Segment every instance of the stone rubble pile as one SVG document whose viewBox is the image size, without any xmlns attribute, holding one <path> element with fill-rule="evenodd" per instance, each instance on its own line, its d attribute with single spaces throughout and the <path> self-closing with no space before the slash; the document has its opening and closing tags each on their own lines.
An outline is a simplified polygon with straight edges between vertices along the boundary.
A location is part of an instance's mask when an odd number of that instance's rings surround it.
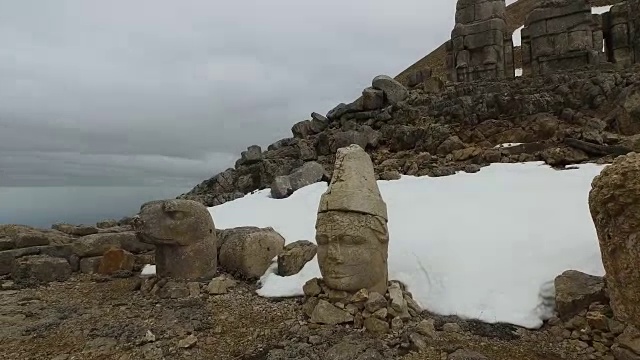
<svg viewBox="0 0 640 360">
<path fill-rule="evenodd" d="M 420 315 L 423 310 L 400 282 L 390 281 L 387 291 L 384 295 L 377 292 L 370 292 L 366 289 L 362 289 L 353 294 L 344 291 L 334 290 L 330 288 L 320 279 L 315 278 L 306 282 L 303 288 L 305 298 L 303 310 L 311 323 L 332 325 L 345 324 L 351 324 L 355 329 L 363 328 L 373 333 L 383 334 L 392 331 L 399 331 L 404 326 L 405 322 Z"/>
</svg>

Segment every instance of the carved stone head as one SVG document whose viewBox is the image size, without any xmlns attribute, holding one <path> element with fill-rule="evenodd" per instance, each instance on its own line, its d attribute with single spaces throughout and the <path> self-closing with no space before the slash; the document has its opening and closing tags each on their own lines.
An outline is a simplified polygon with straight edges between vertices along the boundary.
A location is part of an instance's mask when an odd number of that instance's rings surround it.
<svg viewBox="0 0 640 360">
<path fill-rule="evenodd" d="M 330 211 L 318 214 L 316 229 L 317 254 L 321 272 L 326 285 L 333 289 L 354 292 L 364 288 L 384 294 L 387 286 L 387 280 L 388 234 L 386 220 L 378 216 L 353 212 Z"/>
<path fill-rule="evenodd" d="M 364 288 L 384 294 L 387 288 L 388 272 L 387 266 L 388 248 L 387 209 L 378 189 L 371 159 L 359 145 L 352 145 L 338 150 L 333 177 L 328 189 L 321 197 L 316 225 L 316 238 L 319 266 L 325 284 L 333 289 L 354 292 Z"/>
<path fill-rule="evenodd" d="M 143 242 L 156 245 L 155 257 L 158 276 L 176 278 L 198 280 L 211 278 L 216 274 L 217 260 L 217 239 L 213 219 L 205 206 L 197 202 L 189 200 L 164 200 L 149 202 L 142 205 L 139 213 L 133 220 L 133 227 L 138 238 Z"/>
<path fill-rule="evenodd" d="M 173 245 L 186 246 L 198 241 L 211 235 L 215 235 L 215 227 L 211 216 L 206 207 L 199 203 L 191 200 L 162 200 L 145 203 L 141 206 L 139 214 L 134 218 L 133 223 L 134 228 L 143 242 L 159 245 Z"/>
</svg>

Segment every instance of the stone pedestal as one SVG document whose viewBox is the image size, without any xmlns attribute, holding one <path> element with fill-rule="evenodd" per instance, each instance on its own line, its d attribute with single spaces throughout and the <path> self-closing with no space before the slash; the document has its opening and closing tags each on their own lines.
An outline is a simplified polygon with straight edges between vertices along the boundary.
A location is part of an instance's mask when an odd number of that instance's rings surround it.
<svg viewBox="0 0 640 360">
<path fill-rule="evenodd" d="M 500 79 L 508 77 L 515 77 L 512 35 L 506 30 L 505 13 L 505 0 L 458 0 L 456 8 L 456 24 L 452 32 L 451 40 L 447 44 L 447 65 L 450 71 L 450 80 L 455 81 L 471 81 L 483 79 Z"/>
<path fill-rule="evenodd" d="M 565 1 L 559 0 L 548 0 L 541 3 L 541 7 L 534 10 L 527 16 L 522 33 L 523 75 L 535 75 L 590 66 L 597 66 L 604 59 L 602 23 L 601 16 L 592 14 L 590 5 L 584 0 Z"/>
</svg>

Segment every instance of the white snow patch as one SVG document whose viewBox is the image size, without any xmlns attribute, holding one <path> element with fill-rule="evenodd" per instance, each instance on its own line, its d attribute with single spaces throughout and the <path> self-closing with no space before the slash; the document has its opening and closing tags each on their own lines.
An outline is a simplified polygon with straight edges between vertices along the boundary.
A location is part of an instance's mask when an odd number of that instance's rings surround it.
<svg viewBox="0 0 640 360">
<path fill-rule="evenodd" d="M 156 273 L 156 265 L 146 264 L 141 271 L 140 277 L 141 276 L 154 276 Z"/>
<path fill-rule="evenodd" d="M 504 144 L 500 144 L 493 147 L 496 148 L 507 148 L 516 146 L 521 145 L 523 144 L 521 143 L 502 143 Z"/>
<path fill-rule="evenodd" d="M 521 46 L 521 32 L 524 27 L 524 26 L 525 25 L 521 26 L 514 31 L 512 35 L 513 46 L 515 47 L 517 46 Z"/>
<path fill-rule="evenodd" d="M 575 170 L 556 171 L 539 162 L 518 164 L 493 164 L 474 174 L 460 172 L 453 176 L 436 178 L 404 176 L 398 181 L 378 181 L 380 190 L 388 207 L 390 240 L 389 249 L 389 277 L 405 283 L 421 305 L 438 314 L 473 318 L 488 322 L 505 322 L 530 328 L 538 328 L 552 311 L 548 304 L 543 306 L 541 297 L 548 296 L 550 282 L 563 271 L 572 269 L 599 276 L 604 274 L 596 233 L 589 213 L 587 200 L 591 181 L 604 167 L 592 164 L 581 165 Z M 316 213 L 320 196 L 327 188 L 326 183 L 317 183 L 298 190 L 290 198 L 279 200 L 270 198 L 268 189 L 209 209 L 217 226 L 222 229 L 240 226 L 271 226 L 285 237 L 287 243 L 302 239 L 314 242 Z M 303 283 L 312 278 L 321 276 L 316 258 L 307 264 L 299 274 L 289 277 L 276 276 L 274 265 L 262 276 L 259 295 L 270 297 L 301 296 Z"/>
<path fill-rule="evenodd" d="M 607 6 L 592 7 L 592 14 L 602 14 L 609 11 L 613 5 L 605 5 Z"/>
<path fill-rule="evenodd" d="M 521 68 L 516 68 L 515 71 L 515 76 L 517 77 L 521 77 L 523 74 L 523 69 Z"/>
</svg>

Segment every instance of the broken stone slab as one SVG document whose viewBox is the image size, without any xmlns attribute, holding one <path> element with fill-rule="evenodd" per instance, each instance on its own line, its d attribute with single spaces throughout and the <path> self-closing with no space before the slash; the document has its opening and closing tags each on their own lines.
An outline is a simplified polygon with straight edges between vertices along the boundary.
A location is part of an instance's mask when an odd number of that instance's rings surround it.
<svg viewBox="0 0 640 360">
<path fill-rule="evenodd" d="M 207 286 L 207 292 L 211 295 L 217 295 L 226 294 L 228 291 L 228 289 L 233 287 L 236 285 L 236 281 L 232 279 L 228 278 L 224 276 L 220 276 L 211 280 Z"/>
<path fill-rule="evenodd" d="M 94 226 L 82 225 L 74 225 L 63 223 L 52 224 L 52 229 L 54 229 L 69 235 L 83 237 L 81 236 L 85 236 L 95 234 L 99 232 L 98 228 Z"/>
<path fill-rule="evenodd" d="M 228 235 L 220 249 L 219 260 L 219 264 L 228 271 L 237 274 L 241 277 L 247 279 L 253 279 L 261 277 L 271 264 L 274 258 L 283 252 L 285 241 L 283 237 L 271 227 L 265 228 L 258 228 L 254 230 L 239 231 Z"/>
<path fill-rule="evenodd" d="M 14 264 L 14 260 L 25 256 L 38 255 L 47 255 L 53 257 L 64 258 L 71 262 L 72 253 L 70 245 L 50 245 L 46 246 L 38 246 L 15 249 L 10 250 L 0 251 L 0 275 L 5 275 L 10 273 Z"/>
<path fill-rule="evenodd" d="M 290 276 L 299 273 L 305 265 L 315 257 L 317 250 L 316 244 L 306 240 L 300 240 L 287 245 L 282 253 L 278 257 L 278 275 L 283 276 Z"/>
<path fill-rule="evenodd" d="M 388 322 L 372 316 L 364 319 L 364 327 L 370 332 L 377 334 L 383 334 L 389 331 L 390 327 Z"/>
<path fill-rule="evenodd" d="M 6 225 L 0 225 L 0 238 L 9 239 L 13 241 L 13 247 L 18 248 L 24 248 L 36 246 L 69 244 L 73 239 L 65 234 L 55 230 L 42 229 L 38 229 L 22 225 L 8 224 Z"/>
<path fill-rule="evenodd" d="M 129 232 L 115 233 L 102 233 L 94 234 L 82 237 L 76 240 L 72 244 L 73 253 L 82 258 L 85 257 L 100 256 L 109 249 L 114 248 L 121 248 L 132 253 L 141 253 L 156 249 L 153 245 L 142 243 L 136 236 L 134 232 L 130 231 Z"/>
<path fill-rule="evenodd" d="M 558 317 L 564 320 L 568 320 L 582 311 L 588 309 L 589 305 L 595 302 L 599 302 L 606 303 L 605 284 L 603 278 L 586 274 L 573 270 L 567 270 L 555 279 L 554 283 L 555 287 L 555 301 Z"/>
<path fill-rule="evenodd" d="M 66 259 L 56 258 L 44 255 L 36 255 L 23 257 L 16 260 L 11 275 L 13 281 L 17 284 L 37 284 L 46 283 L 54 281 L 66 281 L 71 275 L 71 267 Z"/>
</svg>

